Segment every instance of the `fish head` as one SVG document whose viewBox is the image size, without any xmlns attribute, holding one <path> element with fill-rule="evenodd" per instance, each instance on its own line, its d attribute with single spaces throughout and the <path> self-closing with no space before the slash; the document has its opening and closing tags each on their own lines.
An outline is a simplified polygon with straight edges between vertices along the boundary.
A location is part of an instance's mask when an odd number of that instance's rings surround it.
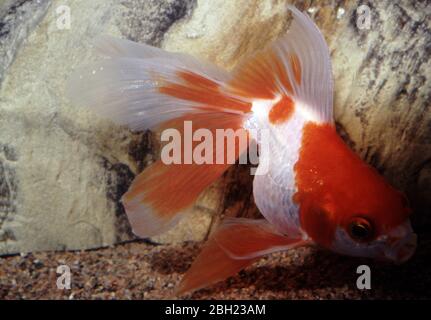
<svg viewBox="0 0 431 320">
<path fill-rule="evenodd" d="M 303 145 L 296 168 L 296 183 L 298 191 L 294 199 L 300 206 L 300 219 L 302 228 L 312 240 L 321 246 L 342 254 L 353 256 L 367 257 L 398 262 L 405 262 L 415 253 L 417 237 L 413 230 L 409 219 L 412 211 L 405 195 L 394 187 L 374 168 L 365 162 L 346 145 L 331 126 L 307 125 L 304 130 Z"/>
<path fill-rule="evenodd" d="M 413 231 L 409 217 L 411 210 L 408 206 L 405 196 L 389 186 L 386 186 L 384 193 L 373 193 L 374 201 L 370 201 L 366 206 L 358 206 L 359 210 L 351 210 L 346 214 L 342 214 L 340 219 L 336 225 L 333 238 L 331 245 L 331 249 L 335 251 L 347 255 L 372 258 L 398 263 L 402 263 L 410 259 L 413 255 L 416 249 L 417 243 L 417 236 Z"/>
</svg>

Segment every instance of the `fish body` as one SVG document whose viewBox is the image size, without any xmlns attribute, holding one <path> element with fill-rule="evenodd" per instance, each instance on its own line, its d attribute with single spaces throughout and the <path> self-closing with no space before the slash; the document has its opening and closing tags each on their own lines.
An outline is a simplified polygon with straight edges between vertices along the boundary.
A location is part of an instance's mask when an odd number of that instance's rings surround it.
<svg viewBox="0 0 431 320">
<path fill-rule="evenodd" d="M 191 120 L 194 130 L 205 129 L 214 134 L 218 129 L 243 130 L 249 141 L 256 141 L 260 148 L 259 162 L 253 182 L 253 191 L 255 202 L 265 219 L 255 220 L 240 218 L 225 219 L 209 239 L 185 276 L 179 288 L 179 293 L 198 289 L 231 276 L 266 254 L 295 247 L 314 244 L 342 254 L 402 262 L 410 258 L 416 248 L 416 238 L 409 221 L 410 210 L 405 196 L 390 185 L 347 146 L 337 134 L 333 120 L 333 86 L 329 51 L 323 36 L 310 18 L 291 6 L 293 22 L 288 33 L 263 50 L 246 59 L 231 73 L 187 55 L 169 52 L 128 41 L 105 37 L 98 42 L 97 47 L 108 58 L 91 67 L 78 70 L 71 78 L 69 92 L 75 103 L 87 106 L 120 124 L 129 126 L 133 130 L 175 128 L 184 135 L 184 123 Z M 220 177 L 229 167 L 231 163 L 185 163 L 186 155 L 182 155 L 180 163 L 168 165 L 159 159 L 137 176 L 122 201 L 134 232 L 140 237 L 150 237 L 169 230 L 183 217 L 202 191 Z M 251 145 L 228 147 L 236 160 Z M 264 131 L 267 137 L 264 141 L 259 138 Z"/>
</svg>

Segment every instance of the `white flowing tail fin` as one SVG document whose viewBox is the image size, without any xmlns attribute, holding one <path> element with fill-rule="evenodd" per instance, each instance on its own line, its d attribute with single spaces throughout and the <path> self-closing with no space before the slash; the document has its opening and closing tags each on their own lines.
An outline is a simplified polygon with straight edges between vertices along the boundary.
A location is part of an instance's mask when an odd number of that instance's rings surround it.
<svg viewBox="0 0 431 320">
<path fill-rule="evenodd" d="M 108 58 L 90 66 L 81 68 L 71 76 L 68 89 L 70 98 L 75 104 L 87 107 L 121 125 L 127 125 L 131 130 L 156 129 L 177 129 L 184 139 L 184 122 L 191 121 L 194 131 L 201 129 L 209 129 L 215 138 L 217 129 L 242 129 L 245 117 L 252 107 L 250 103 L 226 92 L 224 86 L 231 78 L 230 74 L 213 65 L 206 63 L 184 54 L 170 53 L 154 47 L 104 36 L 95 44 L 98 51 Z M 129 190 L 122 198 L 133 232 L 142 237 L 150 237 L 166 231 L 178 222 L 185 210 L 192 205 L 202 191 L 220 177 L 231 164 L 226 161 L 220 164 L 188 164 L 183 161 L 179 164 L 166 164 L 159 160 L 150 166 L 137 176 Z M 217 152 L 225 152 L 219 156 L 214 148 L 211 156 L 215 163 L 218 157 L 233 153 L 236 160 L 246 149 L 247 145 L 231 147 Z M 243 131 L 244 139 L 249 139 Z"/>
</svg>

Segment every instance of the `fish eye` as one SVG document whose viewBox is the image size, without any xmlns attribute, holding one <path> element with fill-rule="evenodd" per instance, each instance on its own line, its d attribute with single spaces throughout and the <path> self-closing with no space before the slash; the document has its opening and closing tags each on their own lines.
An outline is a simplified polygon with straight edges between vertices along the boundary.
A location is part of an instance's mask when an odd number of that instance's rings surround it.
<svg viewBox="0 0 431 320">
<path fill-rule="evenodd" d="M 348 232 L 351 238 L 354 240 L 363 242 L 368 241 L 372 239 L 374 235 L 374 231 L 371 223 L 368 219 L 361 217 L 356 217 L 352 219 L 352 220 L 349 224 L 348 228 Z"/>
</svg>

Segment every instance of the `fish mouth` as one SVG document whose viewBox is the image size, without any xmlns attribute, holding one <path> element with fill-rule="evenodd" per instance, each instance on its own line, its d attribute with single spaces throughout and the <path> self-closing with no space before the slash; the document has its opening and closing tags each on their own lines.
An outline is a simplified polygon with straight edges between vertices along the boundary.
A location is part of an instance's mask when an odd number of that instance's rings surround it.
<svg viewBox="0 0 431 320">
<path fill-rule="evenodd" d="M 388 236 L 388 241 L 389 245 L 384 252 L 385 258 L 398 264 L 403 263 L 407 261 L 412 257 L 416 250 L 417 244 L 417 235 L 413 231 L 411 227 L 410 222 L 408 222 L 397 228 L 392 231 Z"/>
</svg>

